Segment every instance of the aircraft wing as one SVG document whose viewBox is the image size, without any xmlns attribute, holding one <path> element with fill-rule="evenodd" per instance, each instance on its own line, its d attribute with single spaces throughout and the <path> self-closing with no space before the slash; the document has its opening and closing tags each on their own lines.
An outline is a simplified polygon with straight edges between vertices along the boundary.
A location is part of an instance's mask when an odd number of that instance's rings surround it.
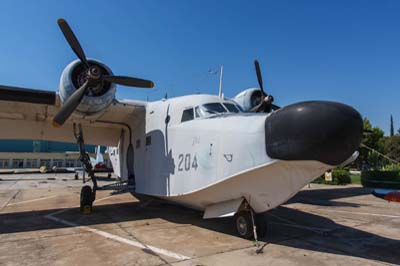
<svg viewBox="0 0 400 266">
<path fill-rule="evenodd" d="M 122 130 L 128 130 L 128 125 L 133 126 L 137 123 L 142 123 L 144 119 L 145 115 L 146 102 L 122 100 L 114 100 L 109 106 L 99 113 L 91 116 L 86 116 L 76 112 L 68 119 L 64 125 L 58 128 L 53 127 L 51 121 L 61 106 L 61 102 L 57 93 L 53 91 L 46 91 L 17 88 L 13 88 L 0 86 L 0 139 L 26 139 L 71 142 L 76 142 L 73 132 L 73 123 L 81 123 L 86 144 L 96 144 L 106 146 L 117 146 L 121 135 Z"/>
</svg>

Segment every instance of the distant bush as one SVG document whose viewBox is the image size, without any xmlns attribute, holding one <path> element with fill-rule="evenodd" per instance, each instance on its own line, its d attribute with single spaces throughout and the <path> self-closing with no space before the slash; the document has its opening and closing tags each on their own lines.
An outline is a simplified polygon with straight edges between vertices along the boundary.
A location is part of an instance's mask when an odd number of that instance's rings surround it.
<svg viewBox="0 0 400 266">
<path fill-rule="evenodd" d="M 332 181 L 325 181 L 325 176 L 324 174 L 319 177 L 313 181 L 313 183 L 324 184 L 339 185 L 343 185 L 351 183 L 351 180 L 349 171 L 344 169 L 334 169 L 332 172 Z"/>
<path fill-rule="evenodd" d="M 349 184 L 351 183 L 350 174 L 348 170 L 340 169 L 337 169 L 333 170 L 333 182 L 337 182 L 335 184 L 341 185 L 344 184 Z M 336 180 L 338 181 L 335 181 Z"/>
<path fill-rule="evenodd" d="M 361 176 L 361 184 L 365 187 L 383 188 L 400 189 L 400 171 L 394 170 L 396 171 L 385 171 L 373 170 L 371 171 L 362 171 Z"/>
</svg>

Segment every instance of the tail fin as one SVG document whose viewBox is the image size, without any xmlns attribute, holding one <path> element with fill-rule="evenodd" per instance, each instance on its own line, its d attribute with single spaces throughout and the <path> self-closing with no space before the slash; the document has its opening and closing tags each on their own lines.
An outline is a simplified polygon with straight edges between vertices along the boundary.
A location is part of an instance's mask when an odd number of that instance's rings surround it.
<svg viewBox="0 0 400 266">
<path fill-rule="evenodd" d="M 96 163 L 103 163 L 104 161 L 103 155 L 101 153 L 101 147 L 102 146 L 98 145 L 96 151 Z"/>
</svg>

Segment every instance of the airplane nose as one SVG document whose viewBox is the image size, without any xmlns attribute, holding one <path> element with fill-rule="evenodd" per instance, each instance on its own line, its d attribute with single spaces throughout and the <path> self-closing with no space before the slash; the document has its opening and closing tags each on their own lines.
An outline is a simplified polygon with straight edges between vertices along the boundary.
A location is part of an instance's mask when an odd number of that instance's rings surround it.
<svg viewBox="0 0 400 266">
<path fill-rule="evenodd" d="M 361 141 L 363 129 L 363 122 L 360 114 L 353 108 L 347 105 L 335 102 L 317 101 L 307 101 L 293 104 L 280 109 L 268 116 L 265 123 L 266 135 L 266 149 L 268 156 L 275 159 L 288 160 L 316 160 L 331 165 L 337 165 L 343 162 L 350 157 L 359 146 Z"/>
</svg>

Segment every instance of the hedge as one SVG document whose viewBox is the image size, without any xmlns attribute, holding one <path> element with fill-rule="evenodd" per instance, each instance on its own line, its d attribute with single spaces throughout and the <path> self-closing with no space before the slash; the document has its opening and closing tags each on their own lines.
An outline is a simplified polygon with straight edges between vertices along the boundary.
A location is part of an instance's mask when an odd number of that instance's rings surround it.
<svg viewBox="0 0 400 266">
<path fill-rule="evenodd" d="M 361 176 L 361 184 L 365 187 L 381 188 L 400 189 L 400 172 L 398 171 L 385 171 L 374 170 L 370 171 L 362 171 Z"/>
</svg>

